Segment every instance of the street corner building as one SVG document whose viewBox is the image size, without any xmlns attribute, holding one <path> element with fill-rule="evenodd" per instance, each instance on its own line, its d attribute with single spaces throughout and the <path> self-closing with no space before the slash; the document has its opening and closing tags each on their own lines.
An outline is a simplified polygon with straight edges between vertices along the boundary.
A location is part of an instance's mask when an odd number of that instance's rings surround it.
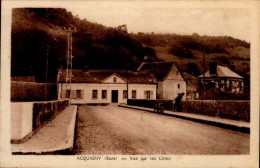
<svg viewBox="0 0 260 168">
<path fill-rule="evenodd" d="M 179 93 L 184 93 L 185 95 L 183 98 L 184 101 L 186 99 L 187 83 L 185 79 L 176 62 L 170 61 L 172 62 L 144 62 L 139 66 L 138 71 L 138 72 L 148 70 L 155 75 L 157 82 L 158 85 L 157 96 L 158 99 L 172 100 L 176 98 L 177 97 Z"/>
<path fill-rule="evenodd" d="M 71 70 L 72 75 L 70 83 L 66 83 L 66 70 L 59 69 L 58 74 L 57 80 L 58 84 L 58 99 L 70 98 L 72 104 L 99 104 L 122 103 L 127 103 L 127 99 L 156 99 L 157 82 L 155 76 L 151 72 L 147 71 L 139 71 L 139 72 L 123 70 L 93 70 L 75 69 Z"/>
</svg>

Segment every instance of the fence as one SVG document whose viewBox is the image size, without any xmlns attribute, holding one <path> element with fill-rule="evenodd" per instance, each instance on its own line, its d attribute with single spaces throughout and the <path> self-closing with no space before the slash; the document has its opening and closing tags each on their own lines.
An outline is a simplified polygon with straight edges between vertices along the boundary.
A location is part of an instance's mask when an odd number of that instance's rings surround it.
<svg viewBox="0 0 260 168">
<path fill-rule="evenodd" d="M 26 82 L 16 81 L 12 81 L 11 84 L 11 101 L 24 101 L 22 102 L 29 101 L 40 101 L 53 100 L 57 99 L 57 85 L 54 83 L 44 83 Z"/>
<path fill-rule="evenodd" d="M 182 101 L 181 106 L 182 104 L 182 111 L 186 113 L 190 113 L 204 115 L 215 117 L 230 119 L 250 122 L 250 101 L 246 100 L 191 100 L 189 101 Z M 155 100 L 145 100 L 129 99 L 127 102 L 128 105 L 140 106 L 143 107 L 154 108 L 154 101 L 157 101 Z M 159 100 L 163 103 L 164 109 L 168 110 L 172 110 L 172 105 L 173 105 L 171 100 Z"/>
</svg>

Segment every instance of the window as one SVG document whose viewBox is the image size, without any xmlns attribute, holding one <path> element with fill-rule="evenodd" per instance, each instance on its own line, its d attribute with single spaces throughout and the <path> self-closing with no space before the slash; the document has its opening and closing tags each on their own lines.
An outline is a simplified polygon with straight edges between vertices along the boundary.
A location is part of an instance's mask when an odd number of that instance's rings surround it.
<svg viewBox="0 0 260 168">
<path fill-rule="evenodd" d="M 76 99 L 76 90 L 71 90 L 70 98 L 75 99 Z"/>
<path fill-rule="evenodd" d="M 180 89 L 180 84 L 177 84 L 177 88 Z"/>
<path fill-rule="evenodd" d="M 76 98 L 79 99 L 83 99 L 83 90 L 76 90 Z"/>
<path fill-rule="evenodd" d="M 66 90 L 66 98 L 70 98 L 70 93 L 71 91 L 70 90 Z"/>
<path fill-rule="evenodd" d="M 98 97 L 98 91 L 96 90 L 92 90 L 92 99 L 97 99 Z"/>
<path fill-rule="evenodd" d="M 102 90 L 102 99 L 107 99 L 107 90 Z"/>
<path fill-rule="evenodd" d="M 132 90 L 132 99 L 136 99 L 136 90 Z"/>
<path fill-rule="evenodd" d="M 66 98 L 66 90 L 62 90 L 61 93 L 61 97 L 62 99 Z"/>
<path fill-rule="evenodd" d="M 128 96 L 126 95 L 128 94 L 127 91 L 128 90 L 123 90 L 123 99 L 127 99 Z"/>
<path fill-rule="evenodd" d="M 66 90 L 66 98 L 77 99 L 82 99 L 83 97 L 83 90 Z"/>
<path fill-rule="evenodd" d="M 113 79 L 114 83 L 118 82 L 117 81 L 117 78 L 115 76 Z"/>
<path fill-rule="evenodd" d="M 145 99 L 151 99 L 151 98 L 153 94 L 153 92 L 148 90 L 146 91 L 144 91 L 144 95 Z"/>
</svg>

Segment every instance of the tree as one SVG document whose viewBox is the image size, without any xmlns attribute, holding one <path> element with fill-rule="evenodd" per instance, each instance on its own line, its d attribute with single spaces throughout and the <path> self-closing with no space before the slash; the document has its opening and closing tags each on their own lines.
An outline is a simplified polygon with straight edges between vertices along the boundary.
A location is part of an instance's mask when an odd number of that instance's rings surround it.
<svg viewBox="0 0 260 168">
<path fill-rule="evenodd" d="M 198 70 L 198 65 L 192 62 L 191 62 L 187 64 L 187 72 L 195 76 L 197 76 L 199 71 Z"/>
<path fill-rule="evenodd" d="M 190 49 L 187 49 L 181 45 L 177 44 L 175 45 L 173 45 L 170 50 L 170 53 L 177 56 L 185 58 L 193 58 L 193 55 Z"/>
</svg>

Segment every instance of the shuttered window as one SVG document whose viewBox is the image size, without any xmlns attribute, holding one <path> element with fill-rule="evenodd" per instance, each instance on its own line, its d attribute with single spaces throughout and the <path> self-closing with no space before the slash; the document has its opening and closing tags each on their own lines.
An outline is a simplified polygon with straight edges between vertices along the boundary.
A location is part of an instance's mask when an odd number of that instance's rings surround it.
<svg viewBox="0 0 260 168">
<path fill-rule="evenodd" d="M 76 90 L 76 98 L 79 99 L 83 99 L 83 97 L 84 91 L 82 90 Z"/>
<path fill-rule="evenodd" d="M 76 90 L 71 90 L 71 96 L 70 94 L 71 97 L 69 98 L 75 99 L 76 97 Z"/>
<path fill-rule="evenodd" d="M 132 90 L 132 99 L 136 99 L 136 90 Z"/>
<path fill-rule="evenodd" d="M 98 91 L 96 90 L 92 90 L 92 99 L 97 99 L 98 97 Z"/>
<path fill-rule="evenodd" d="M 153 91 L 147 90 L 148 91 L 144 91 L 144 95 L 145 99 L 151 99 L 153 95 Z"/>
<path fill-rule="evenodd" d="M 107 90 L 102 90 L 102 99 L 107 99 Z"/>
<path fill-rule="evenodd" d="M 66 98 L 79 99 L 83 99 L 84 91 L 82 90 L 64 90 L 61 94 L 61 98 Z"/>
</svg>

